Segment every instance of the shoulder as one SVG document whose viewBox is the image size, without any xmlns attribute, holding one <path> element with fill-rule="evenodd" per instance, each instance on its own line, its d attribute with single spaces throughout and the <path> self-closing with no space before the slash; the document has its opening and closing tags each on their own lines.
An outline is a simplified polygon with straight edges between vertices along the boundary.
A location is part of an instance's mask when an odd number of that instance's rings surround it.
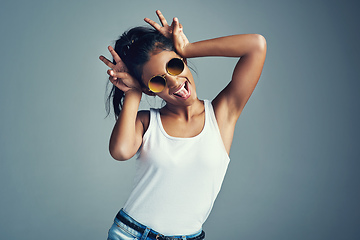
<svg viewBox="0 0 360 240">
<path fill-rule="evenodd" d="M 150 110 L 140 110 L 139 112 L 138 110 L 137 117 L 137 121 L 142 124 L 143 128 L 143 133 L 145 133 L 148 128 L 150 121 Z"/>
<path fill-rule="evenodd" d="M 137 114 L 139 118 L 140 117 L 144 118 L 145 116 L 145 118 L 148 117 L 149 119 L 150 115 L 150 110 L 141 110 L 140 111 L 139 110 Z"/>
<path fill-rule="evenodd" d="M 226 124 L 228 123 L 227 118 L 228 120 L 228 112 L 227 105 L 224 99 L 217 97 L 215 99 L 211 101 L 211 104 L 218 123 L 219 125 Z"/>
</svg>

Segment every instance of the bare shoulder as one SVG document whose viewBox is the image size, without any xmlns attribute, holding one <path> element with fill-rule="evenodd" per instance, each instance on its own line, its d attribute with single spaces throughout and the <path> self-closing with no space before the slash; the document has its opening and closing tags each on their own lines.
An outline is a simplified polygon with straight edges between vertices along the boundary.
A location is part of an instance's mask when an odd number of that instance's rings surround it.
<svg viewBox="0 0 360 240">
<path fill-rule="evenodd" d="M 150 111 L 148 110 L 139 110 L 137 116 L 137 120 L 142 124 L 143 128 L 143 133 L 145 133 L 148 128 L 150 120 Z"/>
<path fill-rule="evenodd" d="M 226 126 L 230 123 L 229 118 L 229 107 L 227 101 L 226 103 L 226 98 L 223 98 L 220 96 L 224 93 L 220 93 L 211 103 L 213 107 L 216 118 L 217 121 L 220 128 L 222 127 L 220 126 Z"/>
</svg>

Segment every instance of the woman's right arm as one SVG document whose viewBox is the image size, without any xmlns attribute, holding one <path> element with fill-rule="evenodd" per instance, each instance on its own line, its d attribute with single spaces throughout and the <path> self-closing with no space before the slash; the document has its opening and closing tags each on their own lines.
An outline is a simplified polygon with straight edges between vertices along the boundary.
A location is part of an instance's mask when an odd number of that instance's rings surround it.
<svg viewBox="0 0 360 240">
<path fill-rule="evenodd" d="M 125 65 L 121 59 L 111 46 L 109 46 L 109 50 L 117 64 L 114 64 L 109 60 L 103 56 L 100 56 L 100 60 L 104 62 L 112 70 L 108 70 L 109 79 L 114 86 L 124 92 L 124 96 L 122 108 L 118 117 L 110 138 L 109 146 L 109 150 L 112 157 L 117 160 L 122 161 L 128 160 L 135 155 L 141 145 L 144 131 L 143 118 L 144 120 L 144 114 L 138 111 L 139 106 L 142 94 L 142 91 L 139 82 L 129 74 Z"/>
<path fill-rule="evenodd" d="M 142 92 L 135 90 L 128 90 L 125 94 L 123 106 L 116 123 L 113 129 L 110 139 L 109 146 L 109 150 L 112 157 L 117 160 L 122 161 L 127 160 L 134 156 L 138 150 L 141 145 L 142 141 L 142 137 L 144 132 L 144 128 L 141 119 L 141 113 L 138 114 L 138 110 L 141 98 Z"/>
</svg>

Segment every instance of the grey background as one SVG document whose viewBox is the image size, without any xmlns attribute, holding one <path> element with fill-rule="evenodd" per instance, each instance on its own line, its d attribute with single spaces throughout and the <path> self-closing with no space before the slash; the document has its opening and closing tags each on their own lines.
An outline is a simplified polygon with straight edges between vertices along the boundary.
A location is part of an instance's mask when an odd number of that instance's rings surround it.
<svg viewBox="0 0 360 240">
<path fill-rule="evenodd" d="M 107 47 L 127 28 L 143 24 L 143 17 L 155 18 L 155 10 L 160 8 L 169 20 L 175 15 L 179 18 L 190 41 L 241 33 L 260 33 L 267 38 L 268 53 L 261 79 L 238 122 L 230 156 L 231 162 L 223 186 L 210 217 L 204 226 L 208 240 L 221 239 L 294 239 L 356 239 L 360 235 L 359 148 L 359 39 L 359 5 L 354 1 L 287 1 L 283 0 L 223 1 L 135 1 L 14 0 L 1 2 L 0 25 L 1 32 L 0 57 L 0 188 L 0 239 L 105 239 L 114 216 L 124 203 L 131 189 L 135 161 L 119 162 L 113 161 L 108 152 L 108 141 L 114 122 L 113 116 L 105 119 L 104 101 L 107 79 L 105 66 L 97 59 L 101 53 L 109 57 Z M 196 78 L 199 98 L 212 99 L 230 79 L 236 59 L 203 58 L 191 60 L 197 71 Z M 162 101 L 144 97 L 142 108 L 158 106 Z"/>
</svg>

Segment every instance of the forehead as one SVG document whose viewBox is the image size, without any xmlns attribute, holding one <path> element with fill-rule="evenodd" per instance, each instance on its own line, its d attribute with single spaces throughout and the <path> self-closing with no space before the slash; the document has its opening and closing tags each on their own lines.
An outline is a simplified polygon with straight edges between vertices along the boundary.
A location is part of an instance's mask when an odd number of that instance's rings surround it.
<svg viewBox="0 0 360 240">
<path fill-rule="evenodd" d="M 180 58 L 180 56 L 173 51 L 166 51 L 164 50 L 159 53 L 152 55 L 147 63 L 145 63 L 143 67 L 142 78 L 146 81 L 152 77 L 152 76 L 157 75 L 165 74 L 166 72 L 166 65 L 172 58 L 177 57 L 175 58 Z"/>
</svg>

